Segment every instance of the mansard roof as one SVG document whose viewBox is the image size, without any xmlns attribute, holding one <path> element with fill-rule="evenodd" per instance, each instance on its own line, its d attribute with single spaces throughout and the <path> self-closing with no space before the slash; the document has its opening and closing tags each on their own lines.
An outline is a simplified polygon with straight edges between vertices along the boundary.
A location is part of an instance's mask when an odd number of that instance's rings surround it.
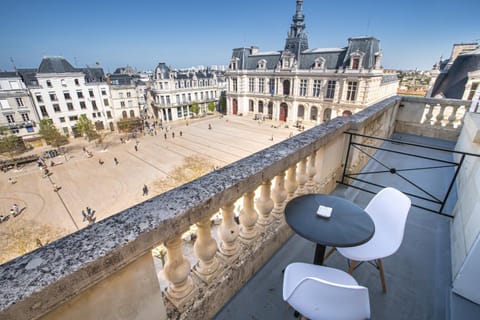
<svg viewBox="0 0 480 320">
<path fill-rule="evenodd" d="M 449 69 L 445 72 L 440 74 L 436 80 L 431 95 L 432 97 L 439 96 L 452 99 L 462 99 L 465 90 L 465 86 L 468 80 L 468 73 L 474 71 L 480 70 L 480 49 L 467 53 L 459 55 Z"/>
<path fill-rule="evenodd" d="M 44 57 L 38 69 L 37 73 L 67 73 L 78 72 L 78 70 L 73 67 L 65 58 L 61 57 Z"/>
<path fill-rule="evenodd" d="M 78 73 L 79 72 L 83 72 L 85 75 L 85 79 L 87 83 L 94 82 L 104 82 L 107 80 L 106 79 L 103 68 L 97 68 L 87 67 L 89 68 L 84 68 L 76 69 Z"/>
<path fill-rule="evenodd" d="M 375 56 L 380 54 L 380 49 L 379 40 L 373 37 L 348 38 L 348 46 L 343 48 L 318 48 L 305 50 L 300 54 L 298 64 L 298 69 L 303 70 L 307 70 L 312 69 L 317 59 L 323 59 L 325 69 L 337 69 L 343 67 L 348 67 L 350 63 L 351 54 L 359 53 L 363 57 L 362 62 L 362 67 L 366 69 L 374 68 L 375 64 Z M 284 51 L 258 52 L 255 46 L 250 48 L 239 48 L 233 49 L 232 58 L 237 60 L 237 69 L 242 70 L 254 70 L 258 68 L 258 64 L 260 60 L 265 60 L 267 70 L 272 70 L 276 68 L 283 52 Z"/>
<path fill-rule="evenodd" d="M 18 73 L 17 72 L 13 72 L 8 71 L 4 72 L 0 72 L 0 78 L 18 78 L 20 77 Z"/>
</svg>

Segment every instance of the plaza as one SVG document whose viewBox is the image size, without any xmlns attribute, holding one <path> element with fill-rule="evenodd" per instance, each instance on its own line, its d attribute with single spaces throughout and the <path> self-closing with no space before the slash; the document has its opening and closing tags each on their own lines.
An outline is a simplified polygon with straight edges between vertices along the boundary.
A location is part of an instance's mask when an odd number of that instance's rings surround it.
<svg viewBox="0 0 480 320">
<path fill-rule="evenodd" d="M 48 226 L 55 235 L 66 235 L 88 226 L 88 221 L 83 219 L 82 211 L 89 207 L 94 210 L 97 222 L 159 194 L 158 182 L 168 178 L 173 169 L 180 167 L 187 157 L 198 156 L 213 170 L 231 163 L 281 141 L 298 132 L 296 128 L 288 128 L 274 121 L 259 121 L 246 117 L 217 115 L 187 121 L 181 120 L 171 124 L 168 132 L 157 128 L 157 135 L 140 135 L 135 139 L 130 139 L 122 144 L 120 140 L 121 134 L 110 133 L 101 146 L 80 138 L 74 139 L 67 147 L 67 153 L 45 161 L 52 175 L 45 177 L 35 162 L 18 169 L 12 169 L 3 174 L 0 185 L 0 214 L 7 215 L 15 202 L 22 213 L 0 224 L 0 232 L 27 224 Z M 149 189 L 148 195 L 144 196 L 142 188 L 145 184 Z M 88 157 L 83 148 L 91 152 L 93 157 Z M 53 184 L 60 188 L 57 192 L 53 192 Z M 44 149 L 36 149 L 32 151 L 39 154 Z M 115 165 L 114 158 L 118 158 L 119 164 Z M 16 183 L 10 183 L 9 178 L 15 179 Z M 134 150 L 138 141 L 138 151 Z M 56 165 L 50 166 L 52 160 Z M 103 165 L 98 162 L 101 158 Z M 208 129 L 210 123 L 212 130 Z"/>
</svg>

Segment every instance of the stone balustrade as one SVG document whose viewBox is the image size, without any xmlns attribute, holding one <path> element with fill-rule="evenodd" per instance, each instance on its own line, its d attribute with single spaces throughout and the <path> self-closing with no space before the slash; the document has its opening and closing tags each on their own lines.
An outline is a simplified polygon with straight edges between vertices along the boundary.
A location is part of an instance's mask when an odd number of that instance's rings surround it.
<svg viewBox="0 0 480 320">
<path fill-rule="evenodd" d="M 402 99 L 397 117 L 396 131 L 404 133 L 408 133 L 416 135 L 432 137 L 453 141 L 457 140 L 463 123 L 463 119 L 472 101 L 449 99 L 440 99 L 402 96 Z"/>
<path fill-rule="evenodd" d="M 385 137 L 393 133 L 398 107 L 402 99 L 397 96 L 382 101 L 348 118 L 338 117 L 184 185 L 128 209 L 37 250 L 0 266 L 0 318 L 11 319 L 202 319 L 211 318 L 275 252 L 293 233 L 283 220 L 283 210 L 287 201 L 293 197 L 310 192 L 332 192 L 344 166 L 357 167 L 365 163 L 360 154 L 351 158 L 351 163 L 344 164 L 346 139 L 345 130 Z M 166 260 L 161 272 L 168 283 L 166 290 L 161 289 L 151 250 L 162 244 L 166 247 Z M 182 235 L 194 225 L 198 228 L 193 248 L 196 263 L 191 264 L 186 255 L 186 244 L 182 242 Z M 216 237 L 211 226 L 211 217 L 220 211 L 222 217 Z M 241 203 L 241 209 L 236 211 L 235 203 Z M 235 219 L 238 212 L 238 224 Z"/>
</svg>

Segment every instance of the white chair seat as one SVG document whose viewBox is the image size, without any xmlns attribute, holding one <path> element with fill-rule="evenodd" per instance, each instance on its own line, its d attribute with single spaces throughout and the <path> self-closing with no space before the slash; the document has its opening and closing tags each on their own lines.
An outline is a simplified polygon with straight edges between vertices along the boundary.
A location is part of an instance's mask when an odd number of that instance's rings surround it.
<svg viewBox="0 0 480 320">
<path fill-rule="evenodd" d="M 368 319 L 370 316 L 370 308 L 367 288 L 360 286 L 352 276 L 343 271 L 327 267 L 303 263 L 292 263 L 284 270 L 283 295 L 283 299 L 299 312 L 310 319 L 326 319 L 330 320 L 353 319 Z"/>
</svg>

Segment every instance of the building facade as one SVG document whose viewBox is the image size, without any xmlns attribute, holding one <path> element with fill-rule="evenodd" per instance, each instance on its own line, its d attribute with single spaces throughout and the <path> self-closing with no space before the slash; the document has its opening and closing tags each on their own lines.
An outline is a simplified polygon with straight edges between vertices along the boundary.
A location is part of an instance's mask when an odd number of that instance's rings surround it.
<svg viewBox="0 0 480 320">
<path fill-rule="evenodd" d="M 11 134 L 19 136 L 26 142 L 30 142 L 34 143 L 39 138 L 38 134 L 39 126 L 38 127 L 39 118 L 33 102 L 26 86 L 17 72 L 0 72 L 0 127 L 1 133 L 6 135 Z"/>
<path fill-rule="evenodd" d="M 110 91 L 102 68 L 74 68 L 64 57 L 44 57 L 38 69 L 29 69 L 19 70 L 29 90 L 40 118 L 50 118 L 58 129 L 66 135 L 79 136 L 75 126 L 80 115 L 85 114 L 95 125 L 98 131 L 113 126 L 113 115 Z"/>
<path fill-rule="evenodd" d="M 208 105 L 212 103 L 217 107 L 223 86 L 223 82 L 219 72 L 208 69 L 196 70 L 184 70 L 186 71 L 173 70 L 164 63 L 159 63 L 155 69 L 152 80 L 151 95 L 151 100 L 147 106 L 157 119 L 164 121 L 173 121 L 193 116 L 191 108 L 192 104 L 196 102 L 200 108 L 200 115 L 206 114 L 208 110 Z"/>
<path fill-rule="evenodd" d="M 270 52 L 262 52 L 256 47 L 234 49 L 226 76 L 228 85 L 227 92 L 227 114 L 257 116 L 283 121 L 310 121 L 316 124 L 334 117 L 345 111 L 355 113 L 376 102 L 396 94 L 398 80 L 396 75 L 385 73 L 381 65 L 382 54 L 379 40 L 371 37 L 348 38 L 348 46 L 343 48 L 310 49 L 302 11 L 303 0 L 296 0 L 296 12 L 283 50 Z"/>
</svg>

